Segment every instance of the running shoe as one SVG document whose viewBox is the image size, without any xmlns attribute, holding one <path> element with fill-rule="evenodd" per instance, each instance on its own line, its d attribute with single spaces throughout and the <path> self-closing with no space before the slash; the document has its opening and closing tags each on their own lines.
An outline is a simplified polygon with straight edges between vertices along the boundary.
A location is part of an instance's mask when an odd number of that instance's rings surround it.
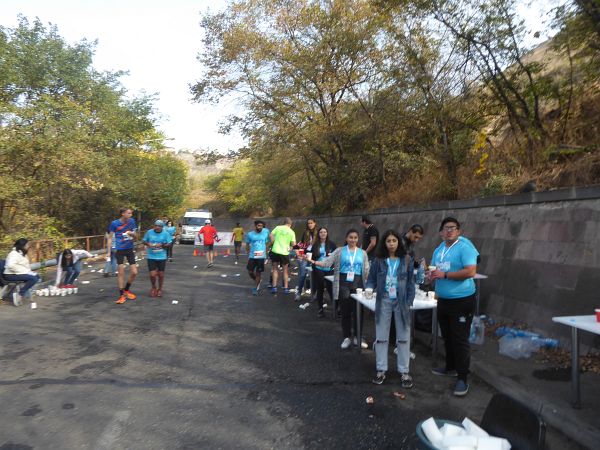
<svg viewBox="0 0 600 450">
<path fill-rule="evenodd" d="M 152 297 L 156 297 L 157 295 L 157 289 L 153 287 L 152 289 L 151 287 L 150 296 Z"/>
<path fill-rule="evenodd" d="M 288 294 L 290 294 L 290 289 L 288 288 L 284 288 L 283 291 L 283 293 L 287 295 Z"/>
<path fill-rule="evenodd" d="M 252 288 L 252 294 L 253 296 L 257 296 L 258 292 L 257 288 Z"/>
<path fill-rule="evenodd" d="M 157 292 L 157 297 L 161 297 L 163 296 L 163 292 L 162 289 L 158 289 Z"/>
<path fill-rule="evenodd" d="M 127 300 L 135 300 L 137 297 L 137 295 L 128 290 L 124 290 L 123 293 L 126 296 Z"/>
<path fill-rule="evenodd" d="M 368 347 L 368 346 L 367 342 L 363 339 L 361 337 L 361 348 L 363 349 L 367 349 Z M 358 341 L 356 337 L 354 337 L 353 340 L 353 344 L 356 346 L 358 346 Z"/>
<path fill-rule="evenodd" d="M 321 318 L 325 316 L 323 308 L 320 308 L 318 311 L 317 315 L 320 319 Z"/>
<path fill-rule="evenodd" d="M 432 374 L 440 376 L 455 377 L 457 376 L 457 372 L 454 370 L 449 370 L 445 368 L 439 367 L 441 368 L 434 368 L 430 370 Z"/>
<path fill-rule="evenodd" d="M 340 347 L 342 348 L 340 349 L 348 349 L 350 347 L 351 343 L 352 342 L 350 338 L 345 338 L 342 343 Z"/>
<path fill-rule="evenodd" d="M 463 380 L 459 379 L 456 383 L 453 393 L 455 396 L 459 396 L 460 397 L 464 396 L 468 393 L 469 387 L 469 385 Z"/>
<path fill-rule="evenodd" d="M 21 306 L 22 304 L 22 296 L 18 293 L 14 292 L 16 293 L 13 293 L 13 302 L 14 306 Z"/>
<path fill-rule="evenodd" d="M 401 376 L 401 384 L 403 388 L 409 389 L 413 387 L 413 381 L 411 376 L 407 373 L 403 373 Z"/>
<path fill-rule="evenodd" d="M 296 302 L 299 302 L 301 300 L 301 296 L 300 294 L 296 294 L 294 298 L 295 303 Z"/>
<path fill-rule="evenodd" d="M 277 287 L 271 287 L 271 293 L 273 294 L 277 294 Z"/>
<path fill-rule="evenodd" d="M 124 294 L 119 297 L 119 299 L 114 303 L 118 304 L 122 304 L 126 302 L 127 298 L 125 294 Z"/>
<path fill-rule="evenodd" d="M 379 371 L 376 373 L 376 377 L 372 379 L 372 383 L 375 384 L 379 385 L 383 384 L 384 381 L 386 377 L 384 371 Z"/>
</svg>

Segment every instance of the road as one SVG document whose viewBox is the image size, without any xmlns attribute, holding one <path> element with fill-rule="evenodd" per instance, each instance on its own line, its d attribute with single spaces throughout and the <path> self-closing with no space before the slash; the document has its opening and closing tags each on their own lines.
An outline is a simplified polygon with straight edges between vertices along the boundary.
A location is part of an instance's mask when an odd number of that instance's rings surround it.
<svg viewBox="0 0 600 450">
<path fill-rule="evenodd" d="M 450 380 L 429 374 L 433 363 L 426 345 L 417 342 L 414 347 L 417 357 L 411 368 L 415 384 L 403 401 L 393 396 L 393 391 L 401 391 L 399 376 L 392 374 L 381 387 L 370 383 L 375 371 L 373 351 L 340 350 L 341 326 L 330 318 L 318 319 L 314 304 L 302 311 L 291 295 L 274 296 L 263 291 L 257 298 L 250 295 L 251 283 L 244 271 L 244 261 L 236 267 L 232 257 L 218 256 L 215 268 L 207 269 L 203 258 L 192 256 L 192 246 L 176 246 L 174 262 L 167 265 L 165 295 L 162 299 L 150 298 L 146 260 L 140 261 L 140 274 L 133 287 L 139 299 L 116 306 L 116 278 L 106 278 L 86 267 L 78 295 L 38 298 L 38 308 L 0 306 L 1 367 L 0 398 L 3 419 L 0 423 L 0 449 L 210 449 L 329 448 L 333 449 L 414 448 L 416 425 L 420 420 L 434 416 L 460 421 L 465 415 L 479 420 L 493 392 L 485 383 L 472 379 L 470 394 L 464 398 L 454 398 L 449 391 Z M 368 314 L 364 324 L 368 336 L 373 336 L 372 316 Z M 364 399 L 371 394 L 376 402 L 369 406 Z M 394 355 L 390 355 L 391 368 L 395 365 Z"/>
</svg>

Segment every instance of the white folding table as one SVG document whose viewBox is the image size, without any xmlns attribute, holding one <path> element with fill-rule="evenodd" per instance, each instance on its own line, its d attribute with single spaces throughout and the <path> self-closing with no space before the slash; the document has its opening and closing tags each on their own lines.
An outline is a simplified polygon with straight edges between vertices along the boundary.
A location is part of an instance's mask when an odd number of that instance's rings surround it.
<svg viewBox="0 0 600 450">
<path fill-rule="evenodd" d="M 551 321 L 572 327 L 571 328 L 571 365 L 572 363 L 571 388 L 572 404 L 574 408 L 581 408 L 580 393 L 580 379 L 579 348 L 579 340 L 578 331 L 579 329 L 600 335 L 600 323 L 596 321 L 596 315 L 584 315 L 582 316 L 563 316 L 553 317 Z"/>
</svg>

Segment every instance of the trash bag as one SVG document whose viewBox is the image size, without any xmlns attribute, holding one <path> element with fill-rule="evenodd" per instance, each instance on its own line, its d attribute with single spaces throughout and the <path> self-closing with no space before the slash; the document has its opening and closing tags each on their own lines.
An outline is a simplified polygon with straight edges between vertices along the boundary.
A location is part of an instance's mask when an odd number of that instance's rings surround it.
<svg viewBox="0 0 600 450">
<path fill-rule="evenodd" d="M 499 339 L 499 353 L 514 359 L 520 359 L 529 358 L 531 354 L 539 349 L 539 344 L 535 342 L 532 338 L 526 337 L 514 337 L 508 334 Z"/>
</svg>

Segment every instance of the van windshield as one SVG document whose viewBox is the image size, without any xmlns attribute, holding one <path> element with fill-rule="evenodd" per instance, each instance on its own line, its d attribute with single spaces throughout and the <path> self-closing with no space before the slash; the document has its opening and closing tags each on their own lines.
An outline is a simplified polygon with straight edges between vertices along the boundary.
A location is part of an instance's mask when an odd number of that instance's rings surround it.
<svg viewBox="0 0 600 450">
<path fill-rule="evenodd" d="M 206 218 L 194 217 L 184 217 L 183 221 L 183 225 L 199 226 L 203 226 L 205 223 Z"/>
</svg>

